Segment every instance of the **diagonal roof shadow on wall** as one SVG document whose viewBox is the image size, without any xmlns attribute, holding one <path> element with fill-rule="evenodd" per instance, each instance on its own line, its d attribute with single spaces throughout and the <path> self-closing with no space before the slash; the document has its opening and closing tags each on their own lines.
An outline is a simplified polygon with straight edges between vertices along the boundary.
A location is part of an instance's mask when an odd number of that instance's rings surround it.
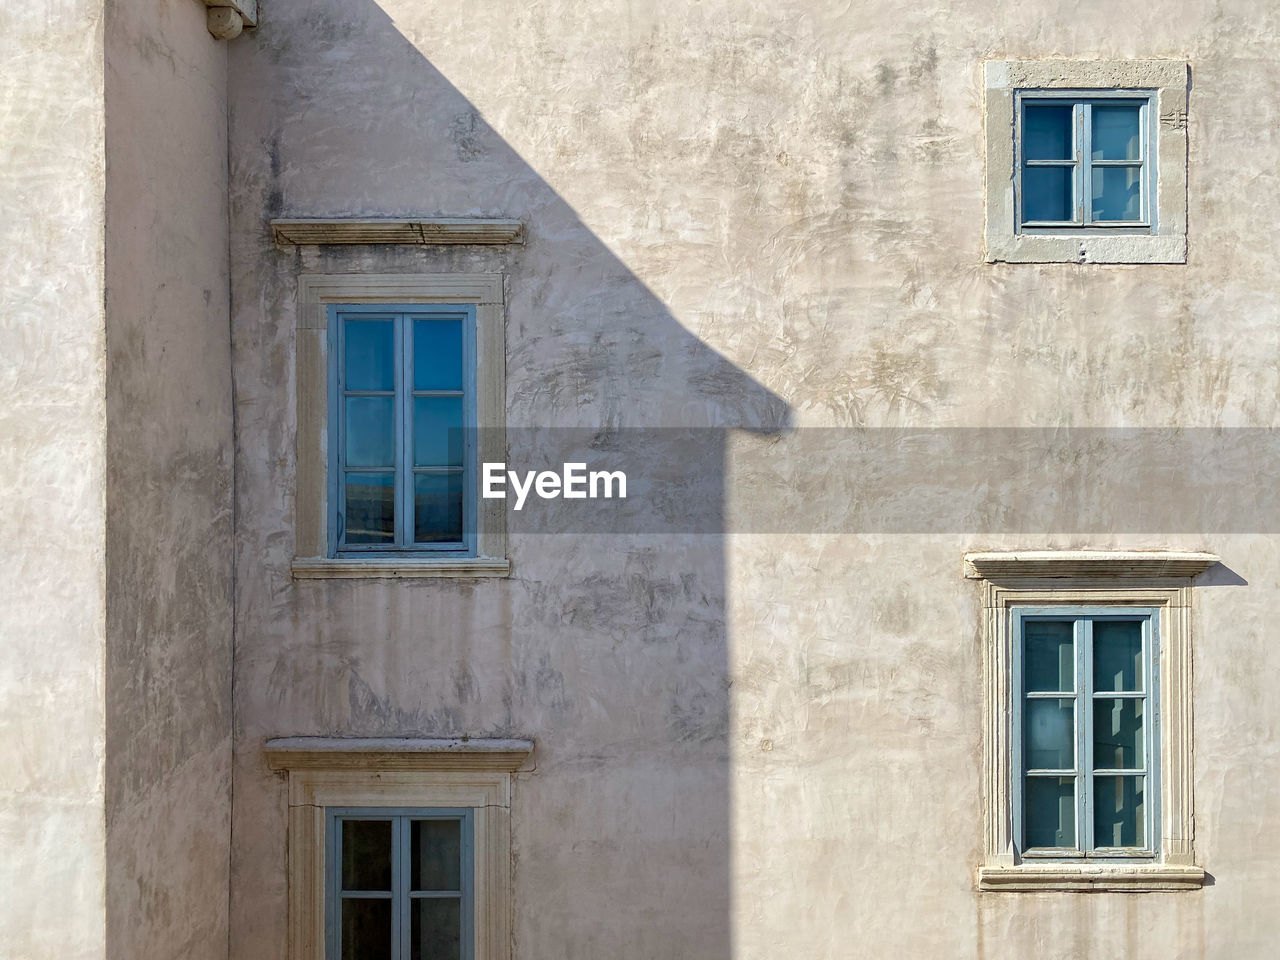
<svg viewBox="0 0 1280 960">
<path fill-rule="evenodd" d="M 318 734 L 357 736 L 523 735 L 538 740 L 538 772 L 521 781 L 515 811 L 515 933 L 519 956 L 731 956 L 730 683 L 723 514 L 727 439 L 734 429 L 770 434 L 788 425 L 787 404 L 693 334 L 399 29 L 383 7 L 368 0 L 309 0 L 274 6 L 251 42 L 232 50 L 233 317 L 237 400 L 237 769 L 232 938 L 248 955 L 284 954 L 283 807 L 276 784 L 263 782 L 259 751 L 263 736 Z M 287 577 L 291 516 L 290 344 L 298 273 L 501 272 L 507 276 L 507 411 L 511 446 L 553 462 L 561 451 L 534 450 L 539 441 L 608 448 L 607 438 L 634 428 L 676 428 L 676 447 L 645 449 L 644 469 L 692 481 L 703 524 L 666 523 L 654 534 L 512 536 L 513 579 L 494 582 L 298 584 Z M 272 245 L 267 221 L 281 217 L 486 216 L 519 218 L 527 224 L 527 244 L 508 248 L 320 247 L 285 249 Z M 396 16 L 427 18 L 427 12 L 404 2 Z M 546 512 L 540 530 L 555 533 L 557 513 Z M 476 55 L 499 59 L 477 40 Z"/>
</svg>

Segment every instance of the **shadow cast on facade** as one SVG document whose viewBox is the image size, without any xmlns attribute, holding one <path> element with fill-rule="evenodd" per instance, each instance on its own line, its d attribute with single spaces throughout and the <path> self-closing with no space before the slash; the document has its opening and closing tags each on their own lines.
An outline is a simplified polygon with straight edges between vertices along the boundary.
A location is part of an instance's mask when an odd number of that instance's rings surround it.
<svg viewBox="0 0 1280 960">
<path fill-rule="evenodd" d="M 237 508 L 236 739 L 232 901 L 232 956 L 284 957 L 286 936 L 284 792 L 266 772 L 260 746 L 271 736 L 529 736 L 537 740 L 536 770 L 518 776 L 514 803 L 515 926 L 520 955 L 730 957 L 730 706 L 723 524 L 727 433 L 736 429 L 770 433 L 786 426 L 787 405 L 689 332 L 374 2 L 321 1 L 273 8 L 270 27 L 232 53 L 231 197 Z M 617 533 L 574 527 L 565 504 L 535 523 L 548 535 L 511 538 L 509 580 L 291 581 L 294 443 L 291 403 L 296 284 L 299 273 L 436 273 L 501 271 L 506 277 L 507 418 L 512 461 L 558 463 L 584 448 L 607 458 L 612 436 L 639 427 L 699 427 L 697 433 L 660 434 L 644 452 L 648 472 L 693 478 L 704 534 L 679 522 Z M 528 242 L 513 248 L 273 247 L 266 225 L 272 216 L 515 216 L 527 224 Z"/>
</svg>

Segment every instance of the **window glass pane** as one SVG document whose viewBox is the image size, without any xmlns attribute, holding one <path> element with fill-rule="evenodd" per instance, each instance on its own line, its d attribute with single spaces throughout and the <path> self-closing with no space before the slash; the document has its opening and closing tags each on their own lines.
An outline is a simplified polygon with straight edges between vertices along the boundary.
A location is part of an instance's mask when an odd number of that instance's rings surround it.
<svg viewBox="0 0 1280 960">
<path fill-rule="evenodd" d="M 1094 689 L 1100 692 L 1142 691 L 1143 687 L 1142 623 L 1138 621 L 1095 621 L 1093 625 L 1094 655 Z"/>
<path fill-rule="evenodd" d="M 1076 844 L 1075 815 L 1075 780 L 1071 777 L 1027 777 L 1025 783 L 1025 797 L 1024 818 L 1025 848 L 1050 847 L 1074 848 Z"/>
<path fill-rule="evenodd" d="M 1094 706 L 1094 769 L 1134 769 L 1143 767 L 1144 758 L 1143 735 L 1144 711 L 1144 700 L 1135 698 L 1117 699 L 1095 699 Z"/>
<path fill-rule="evenodd" d="M 463 462 L 463 401 L 461 397 L 418 397 L 413 400 L 414 410 L 414 464 L 418 466 L 461 466 Z"/>
<path fill-rule="evenodd" d="M 1144 816 L 1144 777 L 1138 776 L 1094 777 L 1094 847 L 1146 847 Z"/>
<path fill-rule="evenodd" d="M 458 898 L 416 898 L 411 901 L 411 960 L 459 960 L 461 952 L 461 904 Z"/>
<path fill-rule="evenodd" d="M 463 351 L 462 320 L 414 320 L 414 390 L 463 390 Z"/>
<path fill-rule="evenodd" d="M 373 544 L 394 542 L 394 474 L 347 474 L 345 478 L 345 504 L 344 515 L 345 541 L 350 544 Z"/>
<path fill-rule="evenodd" d="M 463 476 L 460 472 L 447 474 L 421 473 L 414 476 L 415 513 L 414 520 L 414 539 L 416 543 L 445 543 L 460 542 L 463 538 Z"/>
<path fill-rule="evenodd" d="M 1071 692 L 1075 690 L 1074 671 L 1073 622 L 1069 621 L 1055 621 L 1023 620 L 1024 664 L 1023 669 L 1025 690 L 1029 692 Z"/>
<path fill-rule="evenodd" d="M 1022 209 L 1023 221 L 1050 221 L 1054 222 L 1069 221 L 1073 220 L 1073 192 L 1072 181 L 1074 167 L 1026 167 L 1023 171 L 1023 186 Z"/>
<path fill-rule="evenodd" d="M 394 390 L 394 320 L 347 320 L 344 327 L 345 345 L 345 388 L 349 390 Z"/>
<path fill-rule="evenodd" d="M 1074 769 L 1074 701 L 1070 699 L 1027 699 L 1024 706 L 1024 734 L 1025 738 L 1024 761 L 1026 769 L 1063 770 Z"/>
<path fill-rule="evenodd" d="M 390 899 L 343 899 L 341 910 L 341 960 L 392 960 L 392 903 Z"/>
<path fill-rule="evenodd" d="M 1140 107 L 1132 105 L 1124 106 L 1109 106 L 1093 104 L 1092 109 L 1092 158 L 1106 160 L 1136 160 L 1140 158 L 1139 124 Z"/>
<path fill-rule="evenodd" d="M 351 397 L 346 400 L 345 438 L 346 442 L 346 466 L 395 467 L 394 420 L 394 399 L 390 397 Z"/>
<path fill-rule="evenodd" d="M 1141 215 L 1141 168 L 1137 166 L 1127 167 L 1093 167 L 1092 172 L 1092 218 L 1097 221 L 1139 220 Z"/>
<path fill-rule="evenodd" d="M 411 889 L 427 891 L 459 891 L 461 887 L 460 863 L 461 853 L 461 822 L 456 820 L 414 820 L 411 825 Z"/>
<path fill-rule="evenodd" d="M 1023 159 L 1036 160 L 1067 160 L 1073 158 L 1072 125 L 1073 105 L 1026 104 L 1025 109 L 1025 124 L 1023 136 Z"/>
<path fill-rule="evenodd" d="M 344 819 L 341 824 L 342 850 L 342 889 L 348 891 L 391 891 L 392 825 L 391 821 L 368 821 Z"/>
</svg>

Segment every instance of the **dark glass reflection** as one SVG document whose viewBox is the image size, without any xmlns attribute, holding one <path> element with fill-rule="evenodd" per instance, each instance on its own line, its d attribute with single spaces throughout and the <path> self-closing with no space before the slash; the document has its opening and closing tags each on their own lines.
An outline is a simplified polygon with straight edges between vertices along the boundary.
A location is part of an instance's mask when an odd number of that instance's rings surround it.
<svg viewBox="0 0 1280 960">
<path fill-rule="evenodd" d="M 341 826 L 342 850 L 342 889 L 349 891 L 390 891 L 392 870 L 392 823 L 388 821 L 343 820 Z"/>
<path fill-rule="evenodd" d="M 341 960 L 392 960 L 392 904 L 390 899 L 361 899 L 343 899 L 341 910 Z"/>
<path fill-rule="evenodd" d="M 1074 701 L 1070 699 L 1027 699 L 1024 705 L 1025 752 L 1024 757 L 1025 769 L 1060 770 L 1074 770 Z"/>
<path fill-rule="evenodd" d="M 1074 624 L 1070 621 L 1023 620 L 1023 638 L 1024 660 L 1023 669 L 1025 690 L 1029 692 L 1074 692 L 1074 649 L 1073 642 Z"/>
<path fill-rule="evenodd" d="M 1025 123 L 1023 135 L 1023 157 L 1029 160 L 1068 160 L 1073 158 L 1072 117 L 1074 108 L 1070 105 L 1040 105 L 1026 104 L 1025 109 Z"/>
<path fill-rule="evenodd" d="M 345 359 L 344 382 L 346 390 L 394 390 L 394 320 L 347 320 L 344 327 L 345 345 Z"/>
<path fill-rule="evenodd" d="M 1132 698 L 1101 698 L 1094 701 L 1094 736 L 1093 759 L 1094 769 L 1142 769 L 1144 758 L 1143 700 Z"/>
<path fill-rule="evenodd" d="M 461 397 L 417 397 L 413 402 L 414 462 L 416 466 L 461 466 L 463 462 L 463 401 Z"/>
<path fill-rule="evenodd" d="M 1145 847 L 1144 777 L 1140 776 L 1094 777 L 1094 847 Z"/>
<path fill-rule="evenodd" d="M 1073 189 L 1072 185 L 1073 167 L 1026 167 L 1023 171 L 1022 213 L 1024 221 L 1039 221 L 1060 222 L 1073 220 Z"/>
<path fill-rule="evenodd" d="M 1024 827 L 1026 849 L 1050 847 L 1071 848 L 1076 847 L 1074 777 L 1028 777 L 1025 782 Z"/>
<path fill-rule="evenodd" d="M 414 320 L 413 380 L 414 390 L 463 390 L 463 330 L 462 321 L 457 319 Z"/>
<path fill-rule="evenodd" d="M 463 540 L 463 473 L 419 473 L 414 476 L 414 540 L 418 543 L 453 543 Z"/>
<path fill-rule="evenodd" d="M 394 542 L 394 474 L 347 474 L 345 478 L 344 519 L 345 539 L 348 544 L 378 544 Z"/>
<path fill-rule="evenodd" d="M 411 901 L 411 960 L 459 960 L 461 953 L 461 904 L 458 898 L 416 898 Z"/>
<path fill-rule="evenodd" d="M 459 891 L 461 887 L 460 863 L 461 859 L 461 822 L 457 820 L 414 820 L 411 826 L 411 889 L 418 891 Z"/>
<path fill-rule="evenodd" d="M 1099 692 L 1139 692 L 1143 690 L 1142 622 L 1137 621 L 1095 621 L 1093 625 L 1093 639 L 1094 689 Z"/>
</svg>

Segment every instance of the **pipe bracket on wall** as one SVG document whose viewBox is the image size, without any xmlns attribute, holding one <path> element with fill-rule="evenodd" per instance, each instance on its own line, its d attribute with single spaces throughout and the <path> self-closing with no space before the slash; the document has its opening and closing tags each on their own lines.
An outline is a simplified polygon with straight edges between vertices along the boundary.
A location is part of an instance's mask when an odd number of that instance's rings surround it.
<svg viewBox="0 0 1280 960">
<path fill-rule="evenodd" d="M 207 10 L 207 26 L 210 33 L 216 38 L 222 40 L 230 40 L 240 35 L 243 29 L 257 26 L 258 19 L 257 0 L 204 0 Z"/>
</svg>

